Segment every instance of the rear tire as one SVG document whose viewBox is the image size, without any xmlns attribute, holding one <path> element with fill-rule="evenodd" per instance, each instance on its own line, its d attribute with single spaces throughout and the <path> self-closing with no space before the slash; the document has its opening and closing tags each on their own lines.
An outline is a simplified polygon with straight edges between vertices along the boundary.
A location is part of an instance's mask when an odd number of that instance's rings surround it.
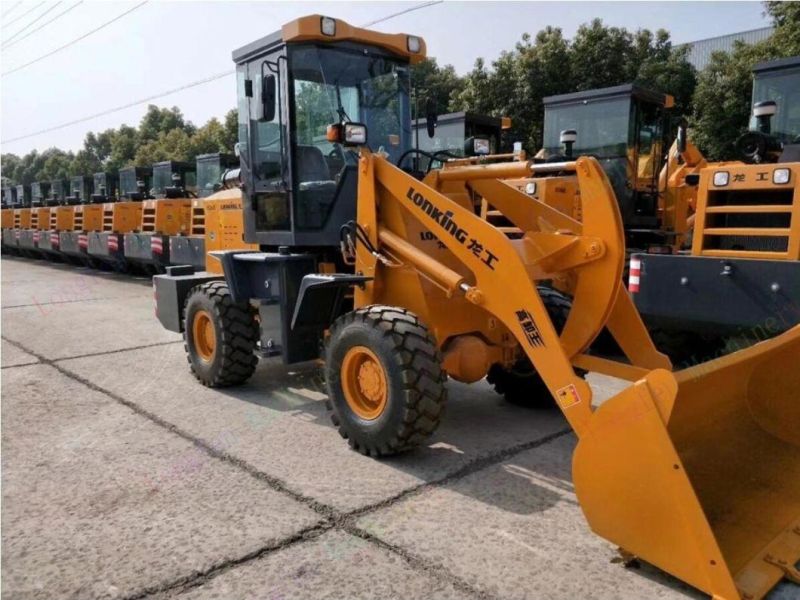
<svg viewBox="0 0 800 600">
<path fill-rule="evenodd" d="M 209 387 L 224 387 L 242 384 L 253 374 L 258 361 L 255 351 L 259 335 L 254 312 L 250 304 L 233 302 L 227 284 L 222 281 L 213 281 L 195 287 L 188 293 L 184 313 L 184 342 L 191 371 L 200 382 Z"/>
<path fill-rule="evenodd" d="M 431 335 L 415 315 L 402 308 L 383 306 L 370 306 L 345 314 L 333 323 L 327 343 L 325 372 L 329 398 L 327 405 L 333 423 L 355 451 L 375 457 L 389 455 L 418 446 L 436 430 L 442 417 L 447 395 L 445 374 L 441 367 L 441 355 Z"/>
<path fill-rule="evenodd" d="M 523 407 L 537 409 L 549 409 L 558 407 L 547 386 L 530 361 L 527 356 L 523 356 L 508 370 L 498 363 L 491 366 L 486 378 L 488 383 L 492 384 L 496 392 L 504 396 L 508 402 Z M 571 299 L 564 294 L 552 288 L 540 285 L 537 289 L 557 333 L 561 333 L 567 321 L 572 305 Z M 576 373 L 582 377 L 586 374 L 576 368 Z"/>
</svg>

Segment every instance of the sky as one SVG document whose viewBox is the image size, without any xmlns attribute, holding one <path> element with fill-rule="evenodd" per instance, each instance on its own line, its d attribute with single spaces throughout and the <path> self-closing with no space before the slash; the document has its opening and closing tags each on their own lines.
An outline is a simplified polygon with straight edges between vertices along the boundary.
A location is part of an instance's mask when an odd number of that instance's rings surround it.
<svg viewBox="0 0 800 600">
<path fill-rule="evenodd" d="M 32 65 L 0 77 L 0 144 L 3 152 L 24 153 L 54 146 L 67 150 L 80 150 L 86 133 L 127 124 L 136 126 L 146 110 L 147 103 L 54 131 L 16 141 L 6 141 L 152 96 L 233 69 L 231 51 L 280 28 L 281 24 L 303 15 L 322 13 L 360 26 L 423 2 L 349 2 L 149 1 L 105 28 Z M 524 33 L 534 34 L 547 25 L 560 27 L 569 39 L 583 22 L 599 17 L 608 25 L 629 28 L 668 29 L 675 44 L 767 26 L 769 22 L 759 2 L 464 2 L 447 1 L 404 14 L 372 26 L 379 31 L 416 34 L 425 38 L 429 54 L 441 64 L 452 64 L 460 75 L 469 71 L 479 56 L 491 62 L 501 51 L 511 49 Z M 25 0 L 13 9 L 16 0 L 1 0 L 0 17 L 0 73 L 5 73 L 52 51 L 140 4 L 142 0 L 128 2 L 64 0 L 54 7 L 55 1 Z M 178 106 L 189 120 L 200 126 L 213 116 L 221 117 L 235 105 L 235 81 L 231 75 L 212 82 L 175 93 L 152 102 L 162 106 Z M 77 3 L 74 8 L 22 41 L 16 41 Z M 35 23 L 29 23 L 47 10 L 53 9 Z"/>
</svg>

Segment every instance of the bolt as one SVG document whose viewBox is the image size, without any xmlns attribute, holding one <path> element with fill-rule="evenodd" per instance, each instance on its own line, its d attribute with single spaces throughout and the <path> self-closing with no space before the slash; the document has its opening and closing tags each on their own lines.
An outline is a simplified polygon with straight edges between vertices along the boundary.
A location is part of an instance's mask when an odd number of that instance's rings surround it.
<svg viewBox="0 0 800 600">
<path fill-rule="evenodd" d="M 723 266 L 723 269 L 721 274 L 725 276 L 729 276 L 733 274 L 733 269 L 731 265 L 727 264 Z"/>
<path fill-rule="evenodd" d="M 776 282 L 775 282 L 771 284 L 770 288 L 773 293 L 777 293 L 781 290 L 781 286 Z"/>
<path fill-rule="evenodd" d="M 680 283 L 682 286 L 686 286 L 689 284 L 689 280 L 688 277 L 684 276 L 680 278 Z"/>
<path fill-rule="evenodd" d="M 269 280 L 265 280 L 264 285 L 265 289 L 269 289 L 270 287 L 270 282 Z"/>
</svg>

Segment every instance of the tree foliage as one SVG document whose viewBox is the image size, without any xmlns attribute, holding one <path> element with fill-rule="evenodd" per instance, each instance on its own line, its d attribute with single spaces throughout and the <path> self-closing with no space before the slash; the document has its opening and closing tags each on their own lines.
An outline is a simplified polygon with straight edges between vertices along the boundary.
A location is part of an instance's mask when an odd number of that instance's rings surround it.
<svg viewBox="0 0 800 600">
<path fill-rule="evenodd" d="M 451 104 L 451 108 L 511 117 L 513 128 L 510 134 L 515 141 L 522 141 L 526 150 L 534 152 L 541 146 L 544 115 L 543 99 L 547 96 L 630 83 L 637 83 L 675 96 L 677 111 L 688 112 L 696 79 L 695 69 L 686 61 L 686 52 L 674 50 L 667 31 L 659 30 L 654 34 L 646 29 L 630 32 L 623 28 L 605 26 L 599 18 L 581 26 L 572 40 L 568 42 L 560 28 L 546 27 L 532 38 L 526 33 L 513 50 L 504 52 L 488 68 L 482 59 L 477 60 L 473 70 L 467 74 L 462 91 Z"/>
<path fill-rule="evenodd" d="M 85 137 L 83 147 L 76 152 L 68 152 L 55 148 L 50 148 L 41 153 L 35 150 L 21 157 L 10 153 L 1 154 L 3 182 L 29 184 L 35 181 L 48 181 L 80 174 L 92 174 L 103 170 L 112 171 L 131 165 L 150 165 L 155 162 L 166 160 L 193 161 L 197 154 L 217 152 L 232 152 L 238 133 L 237 113 L 234 109 L 225 114 L 224 123 L 215 117 L 199 128 L 185 118 L 178 107 L 162 108 L 150 104 L 138 127 L 126 125 L 99 132 L 89 132 Z"/>
</svg>

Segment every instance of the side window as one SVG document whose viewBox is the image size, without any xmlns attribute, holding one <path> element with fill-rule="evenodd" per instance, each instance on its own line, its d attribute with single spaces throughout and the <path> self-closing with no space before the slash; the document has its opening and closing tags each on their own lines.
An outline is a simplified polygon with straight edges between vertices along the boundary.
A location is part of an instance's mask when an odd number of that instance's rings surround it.
<svg viewBox="0 0 800 600">
<path fill-rule="evenodd" d="M 253 137 L 254 149 L 253 155 L 254 161 L 254 171 L 259 179 L 268 180 L 279 178 L 281 174 L 281 153 L 280 108 L 279 103 L 280 91 L 275 94 L 275 103 L 274 118 L 270 121 L 259 121 L 258 117 L 262 102 L 262 90 L 263 78 L 273 73 L 269 66 L 263 61 L 257 61 L 250 64 L 250 77 L 253 88 L 253 95 L 250 105 L 250 111 L 251 125 L 255 133 Z"/>
</svg>

